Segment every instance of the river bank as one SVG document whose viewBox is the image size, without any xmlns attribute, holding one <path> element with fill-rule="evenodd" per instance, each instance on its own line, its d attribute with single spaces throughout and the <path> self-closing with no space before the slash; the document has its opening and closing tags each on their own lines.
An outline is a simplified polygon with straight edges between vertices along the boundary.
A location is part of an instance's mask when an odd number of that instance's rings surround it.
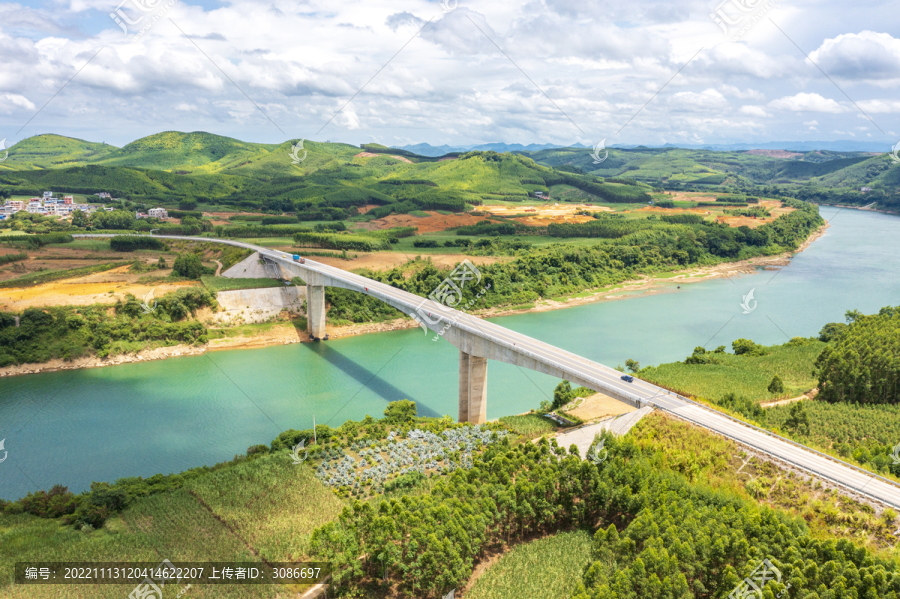
<svg viewBox="0 0 900 599">
<path fill-rule="evenodd" d="M 789 265 L 792 256 L 803 251 L 824 234 L 829 225 L 825 224 L 814 232 L 796 251 L 709 266 L 691 268 L 657 277 L 646 276 L 609 287 L 584 291 L 569 298 L 544 299 L 527 306 L 491 308 L 471 312 L 482 318 L 508 316 L 564 309 L 599 302 L 620 300 L 633 297 L 677 291 L 683 285 L 756 273 L 761 269 L 778 269 Z M 251 336 L 238 336 L 211 340 L 206 346 L 178 345 L 145 350 L 131 354 L 124 354 L 109 358 L 87 357 L 68 360 L 56 359 L 41 363 L 32 363 L 0 368 L 0 378 L 28 374 L 101 367 L 203 354 L 208 351 L 255 349 L 310 341 L 307 334 L 297 329 L 288 321 L 272 326 Z M 405 317 L 376 323 L 359 323 L 326 327 L 330 339 L 415 328 L 419 325 L 413 320 Z"/>
</svg>

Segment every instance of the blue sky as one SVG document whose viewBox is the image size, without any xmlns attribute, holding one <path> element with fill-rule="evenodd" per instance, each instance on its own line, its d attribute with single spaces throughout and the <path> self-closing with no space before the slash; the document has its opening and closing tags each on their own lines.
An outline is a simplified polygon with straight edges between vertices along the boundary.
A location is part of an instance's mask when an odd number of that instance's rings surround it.
<svg viewBox="0 0 900 599">
<path fill-rule="evenodd" d="M 852 3 L 775 0 L 584 2 L 546 0 L 542 2 L 385 0 L 236 2 L 168 0 L 48 0 L 42 2 L 0 4 L 0 134 L 8 147 L 27 136 L 50 132 L 119 145 L 156 132 L 202 130 L 250 141 L 277 142 L 298 138 L 393 145 L 419 143 L 462 145 L 488 142 L 584 144 L 749 143 L 784 140 L 900 141 L 900 11 L 886 1 L 863 0 Z"/>
</svg>

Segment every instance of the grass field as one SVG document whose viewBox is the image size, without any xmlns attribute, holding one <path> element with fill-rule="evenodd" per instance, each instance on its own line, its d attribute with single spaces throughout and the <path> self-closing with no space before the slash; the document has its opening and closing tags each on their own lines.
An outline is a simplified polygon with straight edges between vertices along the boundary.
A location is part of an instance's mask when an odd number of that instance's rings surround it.
<svg viewBox="0 0 900 599">
<path fill-rule="evenodd" d="M 82 276 L 95 273 L 102 272 L 128 264 L 128 262 L 114 262 L 109 263 L 64 270 L 37 272 L 37 273 L 31 274 L 0 282 L 0 287 L 9 288 L 27 287 L 42 284 L 56 280 Z"/>
<path fill-rule="evenodd" d="M 28 515 L 0 515 L 0 595 L 3 599 L 81 597 L 120 599 L 127 596 L 134 585 L 58 586 L 9 586 L 14 563 L 18 561 L 141 561 L 158 562 L 169 558 L 173 563 L 193 561 L 257 561 L 261 558 L 288 561 L 302 556 L 308 536 L 314 528 L 334 518 L 342 508 L 343 502 L 316 480 L 308 467 L 294 466 L 289 456 L 283 453 L 270 455 L 210 473 L 193 481 L 185 488 L 140 499 L 118 516 L 111 519 L 100 529 L 84 533 L 61 523 Z M 285 588 L 274 585 L 194 585 L 187 597 L 267 598 L 285 595 Z"/>
<path fill-rule="evenodd" d="M 525 415 L 504 416 L 499 419 L 500 423 L 506 426 L 511 430 L 521 435 L 528 437 L 535 437 L 554 430 L 553 424 L 545 418 L 534 414 L 523 414 Z"/>
<path fill-rule="evenodd" d="M 817 382 L 812 373 L 814 362 L 826 345 L 816 339 L 802 345 L 783 345 L 766 347 L 767 354 L 763 356 L 739 356 L 728 353 L 714 355 L 721 363 L 711 364 L 686 364 L 680 361 L 642 369 L 639 376 L 644 379 L 691 396 L 716 401 L 729 392 L 758 402 L 799 395 L 815 387 Z M 776 374 L 783 380 L 785 391 L 777 394 L 768 392 L 767 387 Z"/>
<path fill-rule="evenodd" d="M 315 478 L 310 468 L 295 466 L 288 454 L 275 454 L 214 472 L 192 483 L 188 491 L 263 559 L 270 561 L 287 561 L 298 560 L 305 556 L 309 534 L 315 528 L 335 518 L 343 508 L 344 502 Z"/>
<path fill-rule="evenodd" d="M 551 599 L 569 599 L 580 581 L 584 569 L 591 561 L 591 536 L 588 531 L 579 530 L 572 532 L 565 532 L 517 546 L 485 571 L 466 594 L 466 599 L 517 599 L 530 598 Z"/>
<path fill-rule="evenodd" d="M 279 287 L 283 286 L 282 282 L 274 279 L 262 278 L 237 278 L 217 277 L 210 275 L 202 275 L 201 280 L 206 288 L 213 293 L 221 291 L 264 288 Z"/>
</svg>

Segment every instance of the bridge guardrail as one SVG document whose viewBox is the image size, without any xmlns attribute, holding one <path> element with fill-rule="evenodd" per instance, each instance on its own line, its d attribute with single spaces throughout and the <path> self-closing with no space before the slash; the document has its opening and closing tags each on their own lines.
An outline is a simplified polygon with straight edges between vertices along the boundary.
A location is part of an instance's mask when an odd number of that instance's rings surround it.
<svg viewBox="0 0 900 599">
<path fill-rule="evenodd" d="M 804 445 L 767 430 L 748 423 L 672 392 L 676 398 L 686 403 L 716 414 L 743 426 L 753 429 L 767 436 L 774 438 L 848 468 L 874 479 L 880 480 L 896 488 L 900 488 L 897 482 Z M 166 235 L 148 235 L 152 237 L 167 239 L 179 239 L 192 241 L 221 243 L 274 254 L 284 254 L 284 252 L 243 242 L 209 237 Z M 616 395 L 623 396 L 636 403 L 638 407 L 650 404 L 704 427 L 704 425 L 676 412 L 670 408 L 654 403 L 652 398 L 641 398 L 626 391 L 620 390 L 605 384 L 599 385 Z M 725 436 L 755 448 L 763 452 L 808 471 L 809 469 L 784 457 L 723 432 L 717 431 Z M 865 485 L 859 489 L 821 473 L 815 473 L 836 483 L 864 494 Z M 493 342 L 516 350 L 535 359 L 527 349 L 511 346 L 508 342 L 494 339 Z M 99 237 L 105 238 L 118 236 L 114 234 L 72 234 L 76 238 Z M 553 366 L 563 371 L 572 369 L 556 361 L 543 359 L 552 362 Z M 466 323 L 461 326 L 460 319 L 455 326 L 466 329 L 472 329 Z M 586 358 L 560 350 L 584 361 Z M 642 381 L 662 390 L 662 388 L 647 381 Z M 134 233 L 124 233 L 122 235 L 142 236 Z M 470 334 L 477 331 L 469 330 Z"/>
<path fill-rule="evenodd" d="M 896 488 L 900 488 L 897 482 L 834 457 L 782 436 L 778 434 L 743 421 L 678 394 L 674 392 L 675 397 L 684 402 L 720 416 L 773 438 L 824 458 L 839 465 L 847 467 L 857 472 L 889 484 Z M 745 440 L 738 439 L 722 431 L 716 431 L 723 435 L 750 446 L 805 470 L 809 471 L 809 468 L 796 463 L 765 448 L 757 446 Z M 832 478 L 822 473 L 816 473 L 836 483 L 862 493 L 865 485 L 861 488 L 857 488 Z M 681 418 L 703 425 L 670 408 L 660 405 L 655 406 L 672 413 Z"/>
</svg>

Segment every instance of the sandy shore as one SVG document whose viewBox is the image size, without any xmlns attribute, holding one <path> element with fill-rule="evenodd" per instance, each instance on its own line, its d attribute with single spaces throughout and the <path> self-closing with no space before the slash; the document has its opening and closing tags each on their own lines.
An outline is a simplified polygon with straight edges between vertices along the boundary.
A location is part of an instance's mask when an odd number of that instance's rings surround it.
<svg viewBox="0 0 900 599">
<path fill-rule="evenodd" d="M 495 308 L 472 312 L 479 317 L 494 317 L 555 310 L 598 302 L 619 300 L 635 296 L 638 291 L 642 295 L 665 292 L 675 286 L 756 273 L 760 269 L 777 269 L 788 265 L 793 254 L 803 251 L 824 234 L 829 225 L 825 224 L 815 232 L 794 252 L 705 267 L 686 269 L 664 279 L 645 277 L 608 288 L 585 291 L 589 294 L 560 301 L 548 299 L 537 301 L 533 307 L 519 309 Z M 0 368 L 0 377 L 85 368 L 92 368 L 202 354 L 208 351 L 261 348 L 309 341 L 307 334 L 298 331 L 289 323 L 284 323 L 252 337 L 234 337 L 211 340 L 207 346 L 180 345 L 149 350 L 108 358 L 89 357 L 65 361 L 58 359 L 38 364 L 27 364 Z M 362 323 L 326 328 L 330 339 L 373 333 L 415 328 L 419 325 L 408 317 L 377 323 Z"/>
</svg>

